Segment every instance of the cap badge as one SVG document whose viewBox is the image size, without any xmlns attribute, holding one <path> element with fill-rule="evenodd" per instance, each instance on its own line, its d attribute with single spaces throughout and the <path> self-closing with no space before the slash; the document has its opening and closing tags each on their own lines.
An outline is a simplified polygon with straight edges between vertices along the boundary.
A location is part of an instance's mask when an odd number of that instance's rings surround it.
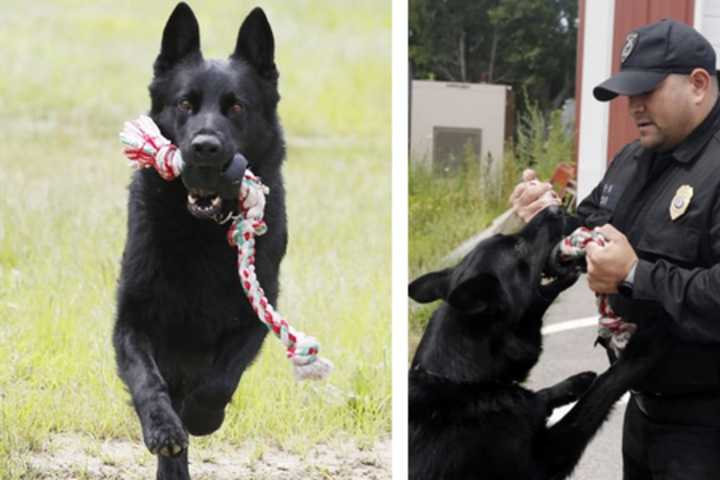
<svg viewBox="0 0 720 480">
<path fill-rule="evenodd" d="M 627 35 L 620 57 L 621 63 L 624 63 L 625 61 L 632 52 L 637 42 L 638 34 L 633 32 Z"/>
<path fill-rule="evenodd" d="M 687 185 L 683 185 L 678 188 L 674 197 L 671 202 L 670 209 L 670 216 L 673 221 L 682 216 L 686 211 L 694 194 L 693 187 Z"/>
</svg>

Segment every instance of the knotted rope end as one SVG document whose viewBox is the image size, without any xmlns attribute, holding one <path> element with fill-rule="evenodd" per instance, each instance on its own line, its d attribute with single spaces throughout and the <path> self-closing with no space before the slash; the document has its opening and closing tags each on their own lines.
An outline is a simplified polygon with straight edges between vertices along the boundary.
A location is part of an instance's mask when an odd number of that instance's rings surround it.
<svg viewBox="0 0 720 480">
<path fill-rule="evenodd" d="M 302 365 L 294 364 L 294 372 L 296 380 L 300 381 L 305 380 L 322 380 L 328 377 L 334 367 L 330 361 L 322 357 L 316 357 L 314 362 Z"/>
</svg>

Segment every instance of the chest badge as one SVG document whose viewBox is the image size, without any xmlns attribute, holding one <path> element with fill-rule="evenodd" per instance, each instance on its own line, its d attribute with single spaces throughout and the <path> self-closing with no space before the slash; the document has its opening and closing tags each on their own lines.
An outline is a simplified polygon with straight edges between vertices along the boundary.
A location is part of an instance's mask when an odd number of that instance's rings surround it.
<svg viewBox="0 0 720 480">
<path fill-rule="evenodd" d="M 682 216 L 686 211 L 691 201 L 694 192 L 692 187 L 688 185 L 681 185 L 678 189 L 671 202 L 669 213 L 670 211 L 670 216 L 673 221 Z"/>
</svg>

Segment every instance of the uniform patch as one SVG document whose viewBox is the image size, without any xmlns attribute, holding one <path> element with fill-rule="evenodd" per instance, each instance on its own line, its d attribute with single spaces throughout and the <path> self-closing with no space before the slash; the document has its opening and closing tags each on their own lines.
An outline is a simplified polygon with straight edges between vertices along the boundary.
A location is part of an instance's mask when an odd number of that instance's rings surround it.
<svg viewBox="0 0 720 480">
<path fill-rule="evenodd" d="M 620 56 L 621 63 L 624 63 L 627 58 L 632 52 L 637 43 L 638 34 L 633 32 L 633 33 L 628 34 L 626 38 L 625 43 L 621 52 L 621 58 Z"/>
<path fill-rule="evenodd" d="M 602 187 L 601 194 L 599 202 L 599 206 L 612 211 L 614 210 L 618 202 L 620 196 L 622 192 L 622 187 L 614 184 L 603 184 Z"/>
<path fill-rule="evenodd" d="M 678 189 L 671 202 L 670 209 L 670 218 L 674 221 L 685 213 L 691 201 L 694 192 L 693 187 L 686 185 L 681 185 Z"/>
</svg>

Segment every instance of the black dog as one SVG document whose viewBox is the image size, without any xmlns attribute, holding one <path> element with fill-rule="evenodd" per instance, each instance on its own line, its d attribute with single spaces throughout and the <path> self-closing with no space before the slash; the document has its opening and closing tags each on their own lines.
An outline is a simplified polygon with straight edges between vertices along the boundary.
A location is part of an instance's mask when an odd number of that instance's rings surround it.
<svg viewBox="0 0 720 480">
<path fill-rule="evenodd" d="M 236 251 L 225 238 L 229 225 L 219 223 L 237 210 L 237 197 L 224 197 L 223 174 L 238 153 L 246 157 L 249 168 L 270 188 L 265 214 L 268 232 L 256 240 L 256 272 L 270 303 L 277 303 L 279 266 L 286 250 L 287 230 L 281 165 L 286 151 L 276 112 L 278 97 L 273 34 L 263 11 L 256 8 L 246 18 L 239 31 L 235 48 L 228 60 L 204 60 L 200 51 L 198 23 L 191 9 L 181 2 L 171 14 L 163 33 L 161 51 L 154 64 L 154 77 L 150 85 L 151 105 L 150 115 L 164 135 L 180 148 L 186 165 L 181 179 L 166 182 L 153 170 L 141 170 L 133 176 L 129 196 L 128 233 L 119 281 L 117 316 L 113 338 L 119 375 L 127 386 L 142 427 L 145 445 L 158 456 L 157 478 L 189 479 L 187 459 L 188 434 L 205 435 L 217 430 L 223 422 L 225 409 L 243 373 L 258 352 L 268 329 L 255 316 L 242 291 L 236 268 Z"/>
<path fill-rule="evenodd" d="M 410 478 L 414 480 L 481 478 L 487 480 L 526 480 L 562 479 L 570 474 L 588 443 L 622 394 L 652 368 L 652 359 L 644 358 L 652 328 L 637 333 L 620 360 L 596 380 L 593 372 L 583 372 L 536 393 L 520 386 L 541 354 L 541 328 L 543 314 L 559 293 L 574 283 L 578 276 L 572 268 L 545 285 L 540 281 L 552 249 L 562 238 L 565 220 L 559 211 L 549 209 L 540 213 L 517 235 L 493 237 L 481 243 L 456 267 L 422 276 L 410 284 L 410 296 L 420 302 L 445 301 L 433 314 L 410 367 Z M 546 427 L 546 419 L 554 408 L 580 397 L 580 401 L 554 426 Z"/>
</svg>

